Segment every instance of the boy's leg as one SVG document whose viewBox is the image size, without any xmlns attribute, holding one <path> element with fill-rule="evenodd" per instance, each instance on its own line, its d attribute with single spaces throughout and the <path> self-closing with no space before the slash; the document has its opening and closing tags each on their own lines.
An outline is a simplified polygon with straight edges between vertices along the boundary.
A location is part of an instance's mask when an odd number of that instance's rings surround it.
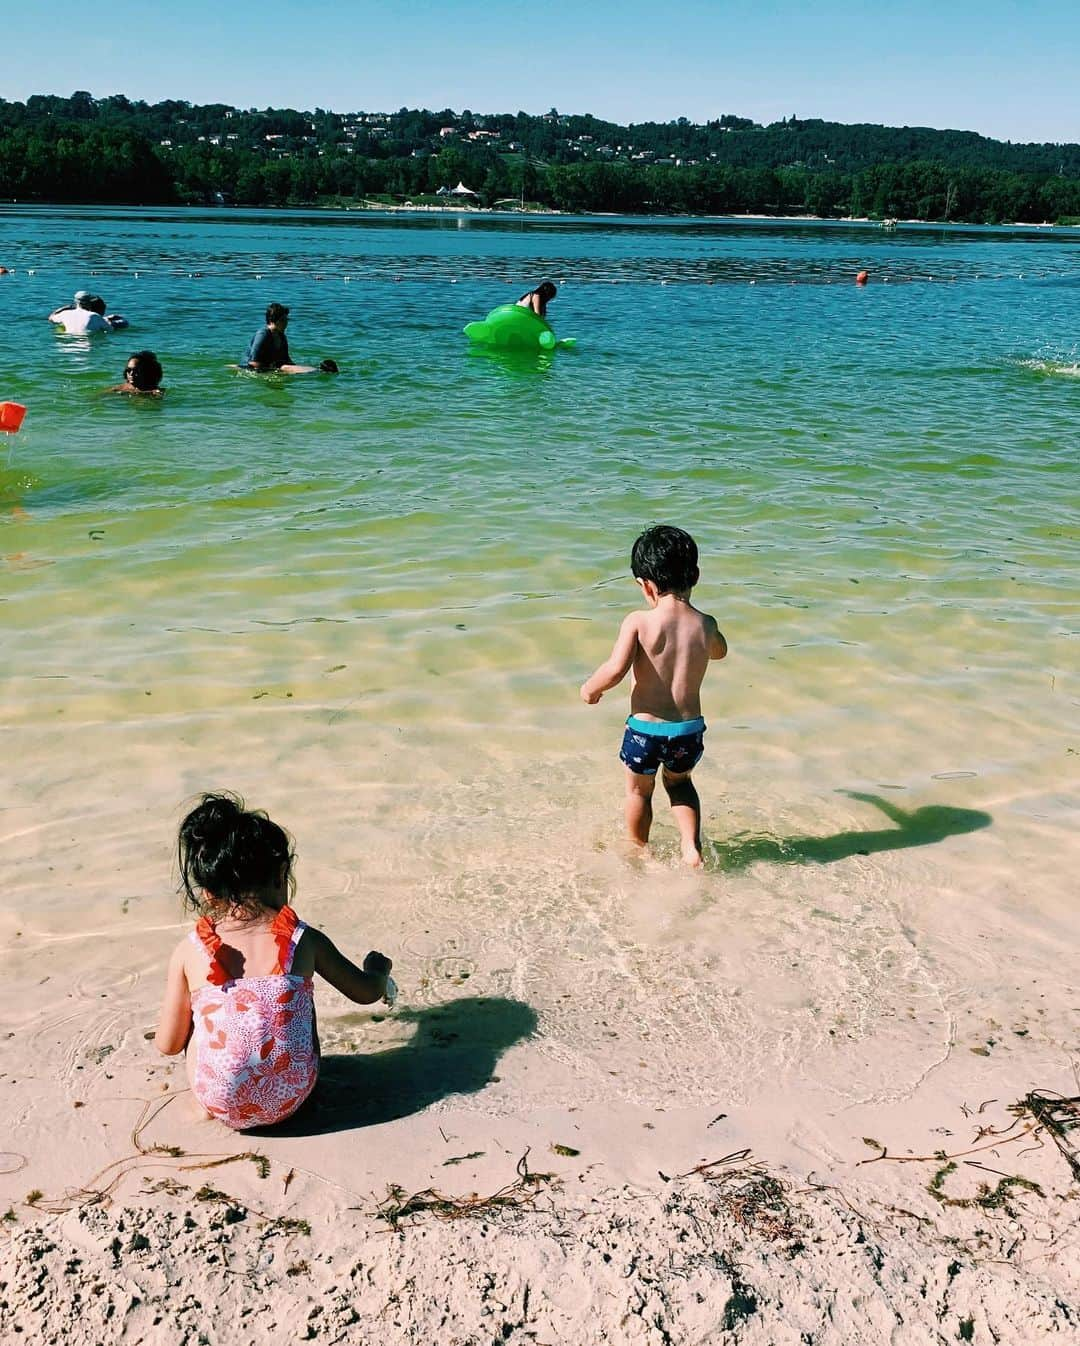
<svg viewBox="0 0 1080 1346">
<path fill-rule="evenodd" d="M 655 775 L 645 775 L 634 772 L 627 766 L 626 781 L 625 815 L 629 838 L 635 845 L 644 848 L 648 843 L 653 814 L 652 797 L 655 787 Z"/>
<path fill-rule="evenodd" d="M 700 832 L 700 801 L 690 773 L 674 773 L 663 767 L 663 782 L 669 797 L 674 818 L 680 834 L 683 859 L 693 867 L 700 867 L 702 863 Z"/>
</svg>

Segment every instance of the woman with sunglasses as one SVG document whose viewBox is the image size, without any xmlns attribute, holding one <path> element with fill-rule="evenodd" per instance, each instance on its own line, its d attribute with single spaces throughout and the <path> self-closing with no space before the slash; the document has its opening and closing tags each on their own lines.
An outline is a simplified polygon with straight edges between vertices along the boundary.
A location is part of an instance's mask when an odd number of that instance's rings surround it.
<svg viewBox="0 0 1080 1346">
<path fill-rule="evenodd" d="M 144 350 L 131 355 L 126 363 L 123 382 L 110 388 L 110 392 L 126 394 L 159 397 L 164 395 L 165 390 L 160 387 L 163 371 L 159 360 L 152 351 Z"/>
</svg>

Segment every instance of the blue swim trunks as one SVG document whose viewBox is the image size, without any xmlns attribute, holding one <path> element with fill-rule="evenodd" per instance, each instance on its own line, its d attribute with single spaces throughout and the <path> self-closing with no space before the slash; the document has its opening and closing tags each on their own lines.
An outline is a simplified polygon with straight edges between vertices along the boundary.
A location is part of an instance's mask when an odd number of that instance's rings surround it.
<svg viewBox="0 0 1080 1346">
<path fill-rule="evenodd" d="M 661 765 L 673 773 L 689 772 L 700 760 L 704 751 L 703 737 L 706 730 L 704 718 L 698 718 L 681 722 L 644 720 L 632 715 L 628 718 L 619 757 L 634 774 L 655 775 Z"/>
</svg>

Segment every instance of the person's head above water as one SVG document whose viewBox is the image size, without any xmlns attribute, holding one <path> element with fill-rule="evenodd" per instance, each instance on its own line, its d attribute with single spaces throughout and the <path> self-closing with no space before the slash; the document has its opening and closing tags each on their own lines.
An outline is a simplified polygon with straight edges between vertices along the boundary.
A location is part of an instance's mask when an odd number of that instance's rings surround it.
<svg viewBox="0 0 1080 1346">
<path fill-rule="evenodd" d="M 153 351 L 145 350 L 132 354 L 127 360 L 124 372 L 124 381 L 141 393 L 158 390 L 163 374 L 163 370 L 160 362 Z"/>
<path fill-rule="evenodd" d="M 182 821 L 179 834 L 179 860 L 182 889 L 190 906 L 201 912 L 237 911 L 253 918 L 283 905 L 293 884 L 294 853 L 290 837 L 262 811 L 246 810 L 242 799 L 235 795 L 207 793 Z"/>
<path fill-rule="evenodd" d="M 639 582 L 650 581 L 655 587 L 658 595 L 669 593 L 689 593 L 699 579 L 698 550 L 693 538 L 681 528 L 667 525 L 655 525 L 642 532 L 633 545 L 631 561 L 632 574 Z"/>
<path fill-rule="evenodd" d="M 557 294 L 557 288 L 554 283 L 548 281 L 544 281 L 536 288 L 536 293 L 540 300 L 546 304 L 555 298 Z"/>
<path fill-rule="evenodd" d="M 266 325 L 282 328 L 287 324 L 289 315 L 289 308 L 279 303 L 273 302 L 268 305 L 265 315 Z"/>
</svg>

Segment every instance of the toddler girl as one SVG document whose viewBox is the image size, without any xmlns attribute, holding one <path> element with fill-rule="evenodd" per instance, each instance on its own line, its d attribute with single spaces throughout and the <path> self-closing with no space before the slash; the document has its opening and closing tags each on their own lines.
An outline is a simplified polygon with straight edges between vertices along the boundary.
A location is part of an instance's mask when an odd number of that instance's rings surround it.
<svg viewBox="0 0 1080 1346">
<path fill-rule="evenodd" d="M 234 796 L 207 794 L 182 822 L 179 835 L 179 864 L 187 903 L 201 915 L 195 928 L 173 951 L 155 1042 L 162 1054 L 173 1055 L 187 1048 L 188 1073 L 194 1095 L 209 1114 L 237 1130 L 269 1125 L 290 1117 L 311 1093 L 318 1074 L 319 1054 L 311 974 L 317 972 L 348 998 L 362 1005 L 392 998 L 391 961 L 379 952 L 369 952 L 361 969 L 340 953 L 328 937 L 299 920 L 287 900 L 293 889 L 293 852 L 289 836 L 261 811 L 249 811 Z"/>
</svg>

